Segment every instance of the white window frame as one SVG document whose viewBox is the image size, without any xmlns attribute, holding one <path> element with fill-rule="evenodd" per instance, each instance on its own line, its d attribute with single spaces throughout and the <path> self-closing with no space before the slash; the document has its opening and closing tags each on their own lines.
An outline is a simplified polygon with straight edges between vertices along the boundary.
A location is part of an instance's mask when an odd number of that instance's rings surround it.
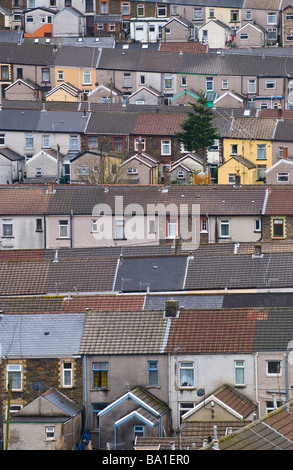
<svg viewBox="0 0 293 470">
<path fill-rule="evenodd" d="M 128 174 L 137 174 L 138 173 L 137 168 L 128 168 L 127 171 Z"/>
<path fill-rule="evenodd" d="M 278 183 L 285 182 L 289 182 L 289 173 L 287 172 L 281 172 L 277 173 L 277 181 Z"/>
<path fill-rule="evenodd" d="M 128 2 L 122 2 L 121 7 L 121 14 L 124 15 L 130 15 L 130 3 Z"/>
<path fill-rule="evenodd" d="M 58 73 L 58 77 L 57 80 L 60 81 L 64 81 L 64 71 L 62 70 L 58 70 L 57 75 Z"/>
<path fill-rule="evenodd" d="M 125 238 L 125 221 L 123 220 L 115 220 L 115 239 L 124 240 Z"/>
<path fill-rule="evenodd" d="M 272 360 L 266 360 L 266 376 L 271 377 L 281 377 L 282 375 L 282 361 L 277 359 L 276 360 L 270 359 Z M 269 363 L 274 363 L 272 362 L 279 363 L 279 372 L 269 372 Z"/>
<path fill-rule="evenodd" d="M 256 79 L 248 79 L 247 89 L 247 93 L 250 94 L 255 94 L 256 92 Z"/>
<path fill-rule="evenodd" d="M 157 7 L 157 17 L 166 17 L 167 15 L 167 5 L 162 4 L 158 4 Z"/>
<path fill-rule="evenodd" d="M 245 385 L 245 361 L 243 360 L 236 360 L 234 361 L 235 377 L 235 386 L 241 386 Z"/>
<path fill-rule="evenodd" d="M 201 227 L 200 230 L 201 233 L 208 233 L 208 223 L 207 219 L 201 219 L 200 226 Z"/>
<path fill-rule="evenodd" d="M 34 137 L 33 133 L 26 133 L 25 136 L 25 147 L 26 149 L 30 149 L 34 148 Z"/>
<path fill-rule="evenodd" d="M 45 434 L 46 438 L 45 439 L 46 441 L 55 440 L 55 426 L 46 426 L 45 429 Z"/>
<path fill-rule="evenodd" d="M 101 2 L 100 9 L 101 7 L 101 14 L 108 14 L 108 3 L 106 2 Z"/>
<path fill-rule="evenodd" d="M 274 80 L 266 80 L 265 83 L 265 89 L 276 89 L 276 81 Z"/>
<path fill-rule="evenodd" d="M 199 21 L 203 20 L 203 8 L 195 7 L 193 9 L 193 20 L 195 21 Z"/>
<path fill-rule="evenodd" d="M 138 147 L 140 142 L 142 145 L 142 150 L 145 151 L 146 151 L 146 139 L 144 138 L 138 139 L 140 138 L 136 138 L 134 142 L 134 147 L 135 151 L 138 151 Z"/>
<path fill-rule="evenodd" d="M 236 178 L 236 174 L 234 173 L 229 173 L 228 176 L 228 183 L 231 184 L 235 184 Z"/>
<path fill-rule="evenodd" d="M 267 148 L 266 144 L 257 144 L 257 160 L 266 160 L 267 158 Z"/>
<path fill-rule="evenodd" d="M 63 388 L 72 388 L 73 384 L 73 363 L 69 361 L 66 361 L 62 362 L 62 384 Z"/>
<path fill-rule="evenodd" d="M 0 136 L 0 146 L 5 146 L 5 134 L 1 133 Z"/>
<path fill-rule="evenodd" d="M 131 73 L 123 73 L 123 88 L 132 88 L 132 78 Z"/>
<path fill-rule="evenodd" d="M 21 383 L 20 384 L 20 387 L 15 387 L 13 383 L 13 379 L 12 378 L 11 385 L 11 390 L 14 391 L 18 391 L 22 390 L 23 384 L 22 386 L 23 376 L 22 364 L 7 364 L 6 373 L 6 378 L 7 388 L 8 390 L 9 382 L 9 375 L 12 374 L 19 374 L 20 378 L 21 379 L 17 378 L 17 382 Z"/>
<path fill-rule="evenodd" d="M 84 70 L 83 73 L 83 85 L 91 85 L 91 71 L 89 70 Z"/>
<path fill-rule="evenodd" d="M 78 136 L 76 135 L 71 135 L 69 136 L 70 150 L 78 150 L 79 148 Z"/>
<path fill-rule="evenodd" d="M 254 231 L 257 232 L 261 232 L 261 220 L 259 219 L 255 219 L 255 226 Z"/>
<path fill-rule="evenodd" d="M 229 84 L 228 79 L 223 79 L 222 82 L 222 89 L 229 89 Z"/>
<path fill-rule="evenodd" d="M 226 219 L 221 219 L 220 222 L 220 238 L 230 238 L 230 220 Z M 224 233 L 223 231 L 224 227 L 227 227 L 227 233 Z"/>
<path fill-rule="evenodd" d="M 268 12 L 267 15 L 267 24 L 270 25 L 276 25 L 277 23 L 277 13 L 275 12 Z"/>
<path fill-rule="evenodd" d="M 171 140 L 166 140 L 168 139 L 161 141 L 161 155 L 171 155 Z"/>
<path fill-rule="evenodd" d="M 238 155 L 238 144 L 231 144 L 231 155 Z"/>
<path fill-rule="evenodd" d="M 140 17 L 144 17 L 145 15 L 145 8 L 144 4 L 138 4 L 137 7 L 137 16 Z"/>
<path fill-rule="evenodd" d="M 89 174 L 89 166 L 87 165 L 78 165 L 77 168 L 77 175 L 82 176 L 88 176 Z"/>
<path fill-rule="evenodd" d="M 214 81 L 213 77 L 206 77 L 206 91 L 213 91 L 214 89 Z"/>
<path fill-rule="evenodd" d="M 2 219 L 2 234 L 3 238 L 9 238 L 13 237 L 13 219 Z"/>
<path fill-rule="evenodd" d="M 164 77 L 164 89 L 168 89 L 169 90 L 173 89 L 173 78 L 172 74 L 165 74 Z"/>
<path fill-rule="evenodd" d="M 69 221 L 67 220 L 59 220 L 59 238 L 64 239 L 68 239 L 69 237 Z"/>
<path fill-rule="evenodd" d="M 180 388 L 194 388 L 195 384 L 194 369 L 194 362 L 190 361 L 180 361 L 179 364 L 179 380 Z M 189 375 L 187 372 L 186 379 L 191 379 L 190 383 L 183 379 L 185 379 L 184 374 L 186 373 L 183 371 L 190 371 L 191 373 L 190 377 L 187 376 Z"/>
<path fill-rule="evenodd" d="M 43 148 L 50 148 L 50 135 L 44 135 L 42 136 L 43 144 Z"/>
</svg>

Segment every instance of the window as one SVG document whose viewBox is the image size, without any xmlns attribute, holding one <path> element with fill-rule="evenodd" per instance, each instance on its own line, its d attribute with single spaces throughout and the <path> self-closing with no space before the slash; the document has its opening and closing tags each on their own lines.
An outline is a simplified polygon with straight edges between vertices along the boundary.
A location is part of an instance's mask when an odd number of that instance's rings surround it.
<svg viewBox="0 0 293 470">
<path fill-rule="evenodd" d="M 209 16 L 210 18 L 214 18 L 215 16 L 215 12 L 213 8 L 210 8 L 209 11 Z"/>
<path fill-rule="evenodd" d="M 26 16 L 26 22 L 29 23 L 33 23 L 34 21 L 34 17 L 32 16 Z"/>
<path fill-rule="evenodd" d="M 81 176 L 85 176 L 89 175 L 89 169 L 88 165 L 78 165 L 77 168 L 77 174 Z"/>
<path fill-rule="evenodd" d="M 220 220 L 220 237 L 224 238 L 228 238 L 230 235 L 230 224 L 229 220 Z"/>
<path fill-rule="evenodd" d="M 238 22 L 239 20 L 239 10 L 231 10 L 230 13 L 230 21 L 233 22 Z"/>
<path fill-rule="evenodd" d="M 78 137 L 74 135 L 75 136 L 71 136 L 69 137 L 70 143 L 69 141 L 70 146 L 70 150 L 78 150 Z"/>
<path fill-rule="evenodd" d="M 3 233 L 3 237 L 12 237 L 13 235 L 13 220 L 11 219 L 3 219 L 2 221 Z"/>
<path fill-rule="evenodd" d="M 53 426 L 47 426 L 45 429 L 46 436 L 46 440 L 54 440 L 55 438 L 55 427 Z"/>
<path fill-rule="evenodd" d="M 40 218 L 36 219 L 36 231 L 38 232 L 42 232 L 43 230 L 43 225 L 42 221 L 43 223 L 42 219 L 38 219 Z"/>
<path fill-rule="evenodd" d="M 115 31 L 116 30 L 116 26 L 115 23 L 110 23 L 109 27 L 109 31 Z"/>
<path fill-rule="evenodd" d="M 276 87 L 276 81 L 274 80 L 266 80 L 265 85 L 265 89 L 275 89 Z"/>
<path fill-rule="evenodd" d="M 114 137 L 114 151 L 120 153 L 122 153 L 124 150 L 124 142 L 123 137 Z"/>
<path fill-rule="evenodd" d="M 23 69 L 21 68 L 17 68 L 17 78 L 19 79 L 23 78 Z"/>
<path fill-rule="evenodd" d="M 8 388 L 10 380 L 11 382 L 11 390 L 22 390 L 22 365 L 20 364 L 8 364 L 7 367 L 7 390 Z"/>
<path fill-rule="evenodd" d="M 206 90 L 208 91 L 212 91 L 213 89 L 213 77 L 207 77 L 206 80 Z"/>
<path fill-rule="evenodd" d="M 98 413 L 108 406 L 108 404 L 102 403 L 93 403 L 92 406 L 92 429 L 94 430 L 98 430 L 99 428 L 99 418 Z"/>
<path fill-rule="evenodd" d="M 201 226 L 200 231 L 206 233 L 208 231 L 207 226 L 207 219 L 201 219 Z"/>
<path fill-rule="evenodd" d="M 36 168 L 35 176 L 37 177 L 41 177 L 42 175 L 42 169 L 40 168 Z"/>
<path fill-rule="evenodd" d="M 60 70 L 56 73 L 58 73 L 58 81 L 63 81 L 64 79 L 64 74 L 63 70 Z"/>
<path fill-rule="evenodd" d="M 156 361 L 148 361 L 148 385 L 151 386 L 157 386 L 159 385 L 158 368 L 158 362 Z"/>
<path fill-rule="evenodd" d="M 93 0 L 86 0 L 85 5 L 85 10 L 86 12 L 90 12 L 94 11 L 93 4 Z"/>
<path fill-rule="evenodd" d="M 274 411 L 275 407 L 274 402 L 272 401 L 266 401 L 266 413 L 270 413 L 270 412 Z M 276 404 L 277 407 L 281 407 L 283 403 L 281 402 L 283 401 L 277 401 Z"/>
<path fill-rule="evenodd" d="M 140 138 L 142 139 L 137 138 L 136 140 L 135 138 L 134 145 L 135 151 L 138 151 L 139 147 L 138 147 L 140 142 L 142 146 L 142 150 L 145 151 L 146 149 L 146 142 L 145 138 Z"/>
<path fill-rule="evenodd" d="M 266 144 L 257 144 L 257 160 L 266 160 Z"/>
<path fill-rule="evenodd" d="M 153 234 L 157 233 L 155 231 L 155 220 L 149 220 L 148 228 L 148 232 L 149 234 Z"/>
<path fill-rule="evenodd" d="M 101 2 L 101 14 L 108 14 L 108 3 L 106 2 Z"/>
<path fill-rule="evenodd" d="M 184 171 L 180 170 L 177 172 L 177 177 L 178 179 L 182 179 L 186 177 L 185 176 Z"/>
<path fill-rule="evenodd" d="M 146 428 L 142 425 L 135 425 L 133 428 L 133 440 L 135 441 L 137 437 L 144 437 L 144 428 Z"/>
<path fill-rule="evenodd" d="M 256 93 L 256 80 L 254 79 L 249 79 L 248 82 L 248 93 Z"/>
<path fill-rule="evenodd" d="M 104 389 L 108 387 L 108 363 L 104 362 L 95 362 L 92 364 L 93 382 L 93 388 Z"/>
<path fill-rule="evenodd" d="M 257 165 L 257 180 L 265 180 L 266 176 L 266 167 L 267 169 L 266 165 Z"/>
<path fill-rule="evenodd" d="M 42 139 L 43 141 L 43 148 L 50 148 L 50 136 L 48 135 L 43 135 Z"/>
<path fill-rule="evenodd" d="M 116 231 L 115 238 L 118 239 L 125 239 L 125 224 L 124 220 L 116 220 L 115 227 Z"/>
<path fill-rule="evenodd" d="M 98 147 L 98 136 L 89 136 L 88 139 L 88 149 L 97 149 Z"/>
<path fill-rule="evenodd" d="M 281 172 L 277 173 L 277 180 L 278 184 L 280 182 L 289 182 L 289 173 L 285 172 Z"/>
<path fill-rule="evenodd" d="M 63 362 L 62 365 L 62 373 L 63 383 L 63 387 L 72 387 L 73 381 L 73 364 L 70 362 Z"/>
<path fill-rule="evenodd" d="M 167 219 L 167 238 L 175 239 L 178 235 L 178 222 L 177 218 L 171 217 Z"/>
<path fill-rule="evenodd" d="M 181 86 L 187 86 L 187 78 L 188 77 L 185 76 L 181 77 Z"/>
<path fill-rule="evenodd" d="M 158 5 L 157 10 L 157 16 L 160 17 L 166 17 L 167 15 L 167 6 L 165 5 Z"/>
<path fill-rule="evenodd" d="M 50 72 L 49 68 L 42 68 L 42 82 L 50 82 Z"/>
<path fill-rule="evenodd" d="M 21 22 L 21 18 L 22 16 L 21 12 L 14 12 L 13 17 L 13 21 L 16 22 Z"/>
<path fill-rule="evenodd" d="M 222 82 L 222 89 L 228 89 L 228 80 L 227 79 L 223 79 Z"/>
<path fill-rule="evenodd" d="M 272 41 L 277 40 L 277 28 L 268 28 L 266 32 L 266 37 L 268 41 Z"/>
<path fill-rule="evenodd" d="M 28 133 L 26 134 L 25 135 L 25 142 L 26 148 L 33 148 L 34 146 L 34 139 L 33 134 L 29 133 Z"/>
<path fill-rule="evenodd" d="M 59 238 L 68 238 L 68 221 L 66 220 L 60 220 L 59 223 Z"/>
<path fill-rule="evenodd" d="M 172 75 L 167 74 L 169 75 L 164 75 L 164 88 L 167 89 L 172 89 L 173 87 L 173 79 Z"/>
<path fill-rule="evenodd" d="M 252 15 L 251 11 L 246 11 L 246 20 L 251 20 L 252 19 Z"/>
<path fill-rule="evenodd" d="M 228 175 L 228 183 L 231 184 L 235 184 L 235 177 L 236 177 L 235 173 L 231 174 L 230 172 Z"/>
<path fill-rule="evenodd" d="M 281 375 L 281 361 L 277 360 L 270 360 L 266 361 L 266 374 L 270 376 L 277 376 Z"/>
<path fill-rule="evenodd" d="M 5 134 L 0 134 L 0 146 L 6 145 L 5 144 Z"/>
<path fill-rule="evenodd" d="M 238 155 L 238 144 L 231 144 L 231 155 Z"/>
<path fill-rule="evenodd" d="M 249 35 L 246 33 L 241 33 L 240 35 L 240 39 L 243 40 L 248 40 L 249 39 Z"/>
<path fill-rule="evenodd" d="M 180 424 L 182 424 L 182 415 L 183 415 L 189 411 L 194 408 L 194 403 L 192 402 L 182 402 L 180 403 L 179 404 L 179 412 Z"/>
<path fill-rule="evenodd" d="M 203 9 L 201 8 L 194 8 L 193 11 L 193 20 L 198 21 L 203 19 Z"/>
<path fill-rule="evenodd" d="M 131 88 L 132 86 L 132 81 L 131 74 L 129 73 L 124 73 L 123 76 L 123 87 L 126 88 Z"/>
<path fill-rule="evenodd" d="M 129 15 L 130 13 L 130 4 L 127 2 L 123 2 L 125 3 L 122 3 L 121 7 L 121 11 L 122 15 Z"/>
<path fill-rule="evenodd" d="M 235 385 L 244 385 L 245 381 L 244 380 L 244 361 L 242 360 L 236 360 L 235 363 Z"/>
<path fill-rule="evenodd" d="M 183 387 L 194 387 L 194 363 L 192 362 L 180 362 L 179 366 L 180 374 L 180 386 Z"/>
<path fill-rule="evenodd" d="M 269 12 L 267 15 L 267 24 L 277 24 L 277 16 L 276 12 Z"/>
<path fill-rule="evenodd" d="M 96 232 L 97 234 L 98 230 L 98 223 L 97 219 L 93 219 L 92 222 L 92 232 Z"/>
<path fill-rule="evenodd" d="M 139 81 L 140 85 L 145 85 L 146 81 L 145 79 L 145 75 L 140 75 L 139 77 Z"/>
<path fill-rule="evenodd" d="M 137 174 L 138 173 L 137 168 L 128 168 L 127 171 L 128 174 Z"/>
<path fill-rule="evenodd" d="M 91 71 L 83 71 L 83 85 L 90 85 L 91 83 Z"/>
<path fill-rule="evenodd" d="M 174 16 L 178 15 L 178 6 L 176 5 L 172 5 L 172 15 L 174 15 Z"/>
<path fill-rule="evenodd" d="M 274 219 L 272 220 L 272 224 L 273 234 L 272 232 L 273 238 L 283 238 L 284 236 L 284 219 Z"/>
<path fill-rule="evenodd" d="M 293 20 L 293 13 L 291 12 L 289 13 L 287 13 L 286 16 L 286 20 Z"/>
<path fill-rule="evenodd" d="M 164 140 L 162 141 L 161 142 L 161 154 L 164 155 L 171 155 L 171 141 L 169 140 Z"/>
<path fill-rule="evenodd" d="M 208 30 L 203 30 L 202 33 L 202 40 L 204 41 L 208 41 Z"/>
<path fill-rule="evenodd" d="M 254 231 L 256 232 L 260 232 L 261 230 L 261 221 L 260 219 L 256 219 L 255 222 L 255 226 Z"/>
<path fill-rule="evenodd" d="M 144 16 L 144 5 L 142 4 L 138 4 L 137 7 L 137 16 Z"/>
</svg>

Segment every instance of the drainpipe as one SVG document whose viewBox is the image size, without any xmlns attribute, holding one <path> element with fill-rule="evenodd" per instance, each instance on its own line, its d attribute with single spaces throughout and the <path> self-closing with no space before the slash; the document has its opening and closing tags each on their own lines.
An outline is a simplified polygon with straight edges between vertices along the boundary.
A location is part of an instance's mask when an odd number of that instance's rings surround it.
<svg viewBox="0 0 293 470">
<path fill-rule="evenodd" d="M 257 368 L 258 353 L 255 353 L 254 357 L 255 359 L 255 386 L 256 402 L 258 405 L 258 416 L 260 416 L 260 404 L 258 394 L 258 366 Z"/>
<path fill-rule="evenodd" d="M 73 238 L 73 210 L 71 210 L 70 217 L 70 222 L 71 236 L 70 247 L 73 248 L 74 241 Z"/>
<path fill-rule="evenodd" d="M 47 239 L 46 234 L 46 213 L 43 214 L 44 231 L 44 249 L 46 249 L 46 237 Z"/>
<path fill-rule="evenodd" d="M 88 414 L 87 405 L 87 369 L 86 364 L 87 366 L 86 359 L 86 353 L 84 356 L 84 365 L 83 369 L 84 379 L 84 389 L 85 405 L 84 403 L 85 409 L 85 419 L 84 432 L 87 433 L 87 412 Z"/>
</svg>

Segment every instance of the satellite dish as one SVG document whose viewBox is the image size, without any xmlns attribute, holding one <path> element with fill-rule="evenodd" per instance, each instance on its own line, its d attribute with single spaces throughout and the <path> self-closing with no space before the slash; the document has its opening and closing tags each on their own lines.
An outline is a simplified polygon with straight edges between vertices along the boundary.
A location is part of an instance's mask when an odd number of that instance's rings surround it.
<svg viewBox="0 0 293 470">
<path fill-rule="evenodd" d="M 201 397 L 205 395 L 205 390 L 202 388 L 201 388 L 197 390 L 197 396 Z"/>
<path fill-rule="evenodd" d="M 36 391 L 40 392 L 43 386 L 42 382 L 38 381 L 34 382 L 34 383 L 32 387 L 34 391 Z"/>
</svg>

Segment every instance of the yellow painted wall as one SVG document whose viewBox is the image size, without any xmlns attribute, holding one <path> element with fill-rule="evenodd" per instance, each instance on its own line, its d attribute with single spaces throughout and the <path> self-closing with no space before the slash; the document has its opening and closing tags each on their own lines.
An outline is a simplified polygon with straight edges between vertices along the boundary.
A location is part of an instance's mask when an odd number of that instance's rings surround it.
<svg viewBox="0 0 293 470">
<path fill-rule="evenodd" d="M 83 68 L 79 69 L 79 68 L 66 67 L 62 66 L 57 66 L 59 67 L 55 67 L 55 81 L 56 85 L 57 85 L 63 82 L 68 82 L 81 90 L 91 90 L 95 89 L 96 77 L 96 73 L 95 69 Z M 83 83 L 83 71 L 91 71 L 91 83 L 87 84 Z M 63 71 L 63 80 L 58 80 L 58 71 Z"/>
<path fill-rule="evenodd" d="M 235 160 L 234 159 L 230 160 L 233 155 L 231 153 L 231 145 L 235 144 L 238 145 L 238 155 L 244 156 L 244 158 L 256 165 L 266 165 L 266 170 L 272 166 L 272 142 L 265 140 L 254 140 L 232 139 L 223 139 L 223 163 L 230 162 L 218 168 L 218 184 L 228 184 L 228 173 L 236 173 L 236 169 L 240 169 L 241 181 L 242 184 L 252 184 L 256 183 L 257 175 L 256 169 L 250 170 L 245 166 L 245 179 L 243 183 L 243 165 Z M 257 159 L 257 144 L 266 144 L 266 160 Z M 234 167 L 234 171 L 232 171 Z"/>
<path fill-rule="evenodd" d="M 210 7 L 206 7 L 206 12 L 205 10 L 206 16 L 205 15 L 206 21 L 213 20 L 219 20 L 231 27 L 232 26 L 241 26 L 240 20 L 241 18 L 241 9 L 239 8 L 228 8 L 212 7 L 214 10 L 214 18 L 210 18 L 209 13 Z M 231 22 L 231 10 L 239 10 L 239 22 Z"/>
<path fill-rule="evenodd" d="M 79 97 L 78 96 L 74 96 L 63 89 L 59 89 L 46 98 L 46 101 L 64 101 L 77 102 L 79 101 Z"/>
</svg>

